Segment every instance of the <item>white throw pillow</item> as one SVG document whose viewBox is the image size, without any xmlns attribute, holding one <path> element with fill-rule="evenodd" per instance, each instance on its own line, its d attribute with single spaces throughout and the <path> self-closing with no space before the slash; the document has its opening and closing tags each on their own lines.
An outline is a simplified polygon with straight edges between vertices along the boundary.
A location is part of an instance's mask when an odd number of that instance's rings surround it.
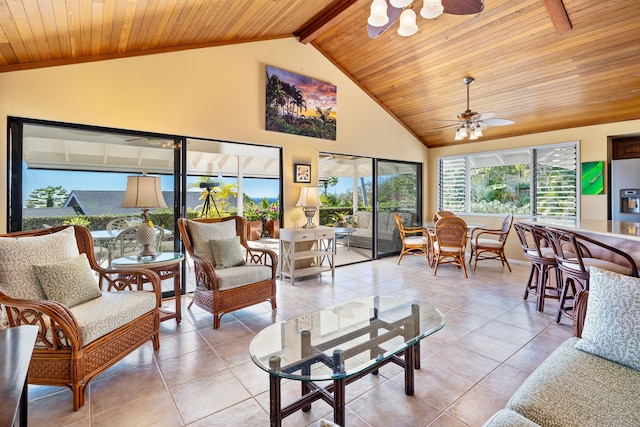
<svg viewBox="0 0 640 427">
<path fill-rule="evenodd" d="M 49 300 L 53 300 L 61 303 L 68 307 L 72 307 L 102 296 L 86 256 L 83 252 L 78 257 L 62 262 L 44 265 L 37 265 L 33 266 L 38 279 Z"/>
<path fill-rule="evenodd" d="M 6 237 L 0 238 L 0 291 L 15 299 L 40 300 L 46 299 L 46 295 L 39 282 L 32 267 L 33 265 L 55 263 L 77 257 L 79 254 L 73 226 L 54 233 L 38 236 L 17 238 L 13 237 Z"/>
<path fill-rule="evenodd" d="M 631 277 L 595 267 L 590 267 L 589 296 L 584 326 L 581 339 L 575 344 L 575 348 L 607 359 L 640 371 L 640 278 Z"/>
</svg>

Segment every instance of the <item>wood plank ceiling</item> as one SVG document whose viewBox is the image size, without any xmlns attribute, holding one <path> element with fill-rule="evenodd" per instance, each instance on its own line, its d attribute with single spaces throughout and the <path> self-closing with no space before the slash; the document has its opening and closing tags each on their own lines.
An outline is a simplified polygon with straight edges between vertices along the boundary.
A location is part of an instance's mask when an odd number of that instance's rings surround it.
<svg viewBox="0 0 640 427">
<path fill-rule="evenodd" d="M 376 39 L 367 37 L 366 23 L 372 0 L 0 0 L 0 72 L 228 44 L 297 36 L 301 42 L 310 43 L 345 73 L 428 147 L 474 142 L 469 140 L 454 141 L 456 115 L 466 110 L 466 89 L 462 82 L 463 76 L 474 76 L 475 82 L 470 88 L 470 108 L 479 113 L 493 112 L 498 117 L 515 121 L 514 125 L 486 128 L 482 140 L 640 118 L 640 10 L 636 0 L 563 0 L 569 25 L 555 30 L 551 17 L 558 18 L 558 2 L 550 0 L 485 0 L 484 12 L 463 16 L 444 14 L 434 20 L 418 19 L 419 33 L 409 37 L 398 36 L 396 23 Z M 413 8 L 417 11 L 422 5 L 422 0 L 415 0 Z"/>
</svg>

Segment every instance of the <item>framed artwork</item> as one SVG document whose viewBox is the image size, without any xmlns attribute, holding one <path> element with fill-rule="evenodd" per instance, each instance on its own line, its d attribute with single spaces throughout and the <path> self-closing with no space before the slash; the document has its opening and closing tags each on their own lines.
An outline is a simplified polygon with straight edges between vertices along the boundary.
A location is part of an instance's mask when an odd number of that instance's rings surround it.
<svg viewBox="0 0 640 427">
<path fill-rule="evenodd" d="M 604 194 L 604 161 L 597 161 L 593 162 L 583 162 L 581 170 L 581 187 L 583 195 L 597 195 Z"/>
<path fill-rule="evenodd" d="M 311 166 L 307 164 L 294 164 L 294 183 L 311 183 Z"/>
<path fill-rule="evenodd" d="M 336 141 L 337 105 L 337 86 L 328 83 L 266 65 L 266 89 L 265 130 L 332 140 Z"/>
</svg>

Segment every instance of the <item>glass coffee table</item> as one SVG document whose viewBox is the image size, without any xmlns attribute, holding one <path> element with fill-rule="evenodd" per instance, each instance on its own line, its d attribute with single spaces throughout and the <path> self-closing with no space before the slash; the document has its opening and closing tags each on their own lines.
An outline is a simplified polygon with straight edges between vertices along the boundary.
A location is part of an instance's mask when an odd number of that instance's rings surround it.
<svg viewBox="0 0 640 427">
<path fill-rule="evenodd" d="M 257 334 L 250 344 L 250 355 L 255 364 L 270 374 L 270 426 L 280 426 L 284 418 L 299 410 L 310 411 L 312 401 L 322 399 L 334 407 L 334 422 L 343 426 L 345 422 L 345 386 L 350 383 L 370 373 L 376 374 L 380 367 L 391 362 L 403 367 L 405 372 L 405 393 L 412 396 L 414 392 L 414 369 L 420 369 L 420 341 L 443 327 L 445 323 L 444 315 L 431 305 L 408 299 L 386 296 L 372 296 L 351 301 L 269 326 Z M 281 382 L 282 378 L 301 381 L 302 394 L 300 398 L 284 407 L 281 401 Z M 329 385 L 321 386 L 316 382 L 330 381 Z"/>
</svg>

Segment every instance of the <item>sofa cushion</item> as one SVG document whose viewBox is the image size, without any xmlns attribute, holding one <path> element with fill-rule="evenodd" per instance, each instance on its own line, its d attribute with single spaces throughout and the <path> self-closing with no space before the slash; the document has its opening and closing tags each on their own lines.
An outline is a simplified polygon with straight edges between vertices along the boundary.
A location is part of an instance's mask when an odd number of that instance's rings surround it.
<svg viewBox="0 0 640 427">
<path fill-rule="evenodd" d="M 235 236 L 229 239 L 211 240 L 210 242 L 211 250 L 216 268 L 225 268 L 243 265 L 245 262 L 242 245 L 241 245 L 239 236 Z"/>
<path fill-rule="evenodd" d="M 272 271 L 270 266 L 247 264 L 247 265 L 232 267 L 219 270 L 216 270 L 216 274 L 218 281 L 219 290 L 226 290 L 270 279 L 272 278 Z"/>
<path fill-rule="evenodd" d="M 590 270 L 589 291 L 589 297 L 582 335 L 582 339 L 577 342 L 576 348 L 630 367 L 640 371 L 640 278 L 632 277 L 601 269 L 593 266 Z"/>
<path fill-rule="evenodd" d="M 70 309 L 77 321 L 81 332 L 83 346 L 127 324 L 157 307 L 156 295 L 152 292 L 146 291 L 119 291 L 117 292 L 102 292 L 102 296 L 74 307 Z"/>
<path fill-rule="evenodd" d="M 233 238 L 236 234 L 236 225 L 235 221 L 229 220 L 216 223 L 206 223 L 189 220 L 187 222 L 195 254 L 210 262 L 215 266 L 215 262 L 209 242 L 212 240 L 217 240 Z"/>
<path fill-rule="evenodd" d="M 34 265 L 33 268 L 40 284 L 45 292 L 47 299 L 56 301 L 61 303 L 68 307 L 72 307 L 91 300 L 100 297 L 101 293 L 86 255 L 83 253 L 76 257 L 62 262 L 43 265 Z"/>
<path fill-rule="evenodd" d="M 483 427 L 535 427 L 539 425 L 526 418 L 514 411 L 507 409 L 502 409 L 493 415 L 490 419 L 486 421 Z"/>
<path fill-rule="evenodd" d="M 544 361 L 540 365 L 518 389 L 507 404 L 507 408 L 517 412 L 535 423 L 551 427 L 589 426 L 640 425 L 640 372 L 625 366 L 574 348 L 578 338 L 569 338 Z"/>
<path fill-rule="evenodd" d="M 356 227 L 359 229 L 370 229 L 371 227 L 371 212 L 365 211 L 357 211 L 352 215 L 357 218 L 356 219 Z"/>
<path fill-rule="evenodd" d="M 13 298 L 32 300 L 46 300 L 46 295 L 36 276 L 35 271 L 32 266 L 38 264 L 47 264 L 59 262 L 79 256 L 74 228 L 70 227 L 51 234 L 23 238 L 7 237 L 0 238 L 0 291 Z"/>
</svg>

